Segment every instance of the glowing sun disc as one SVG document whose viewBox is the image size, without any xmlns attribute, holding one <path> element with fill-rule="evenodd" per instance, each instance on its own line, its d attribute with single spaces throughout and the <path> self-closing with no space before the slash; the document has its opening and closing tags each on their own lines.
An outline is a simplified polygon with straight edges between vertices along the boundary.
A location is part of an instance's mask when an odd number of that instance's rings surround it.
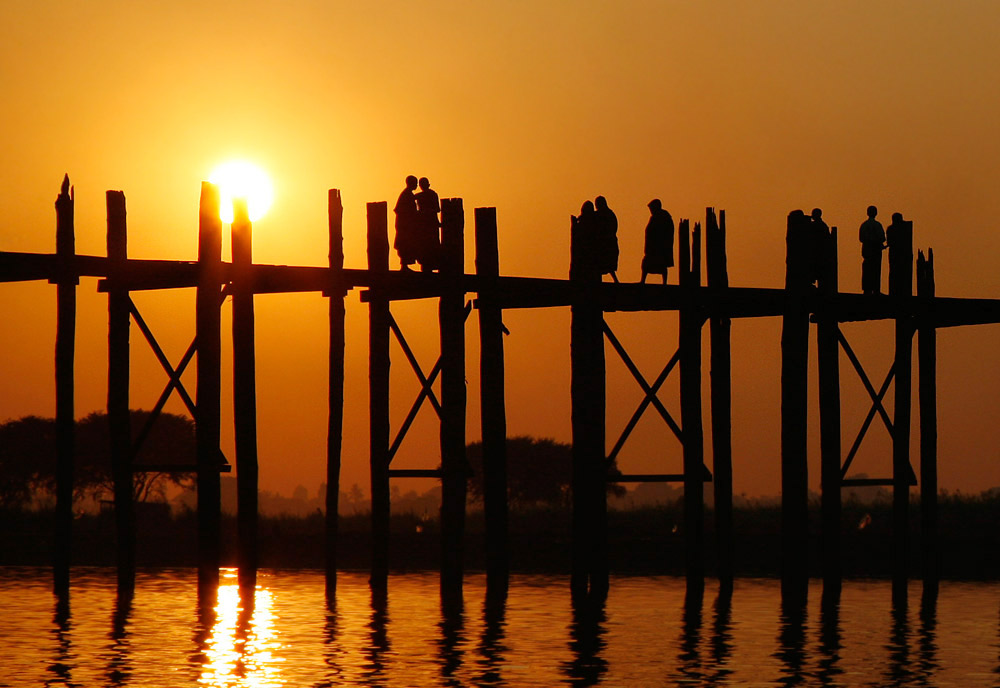
<svg viewBox="0 0 1000 688">
<path fill-rule="evenodd" d="M 230 223 L 233 219 L 233 198 L 246 198 L 250 220 L 255 221 L 262 217 L 271 206 L 273 199 L 273 187 L 267 174 L 259 167 L 247 161 L 230 161 L 217 166 L 209 177 L 209 181 L 218 186 L 220 193 L 220 215 L 223 222 Z"/>
</svg>

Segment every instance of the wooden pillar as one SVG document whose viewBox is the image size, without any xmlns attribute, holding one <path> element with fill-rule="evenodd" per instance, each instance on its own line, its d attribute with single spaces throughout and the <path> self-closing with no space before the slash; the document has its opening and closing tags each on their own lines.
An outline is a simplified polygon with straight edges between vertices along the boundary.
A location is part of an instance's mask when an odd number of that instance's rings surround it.
<svg viewBox="0 0 1000 688">
<path fill-rule="evenodd" d="M 714 503 L 718 556 L 718 575 L 721 593 L 725 595 L 732 592 L 734 575 L 733 488 L 732 455 L 731 368 L 731 319 L 715 313 L 710 319 L 710 370 L 711 426 L 713 451 Z M 708 287 L 719 297 L 729 286 L 727 264 L 725 226 L 725 211 L 720 212 L 717 221 L 715 210 L 709 207 L 706 212 L 706 262 Z"/>
<path fill-rule="evenodd" d="M 465 449 L 465 426 L 467 398 L 465 384 L 464 277 L 464 214 L 462 198 L 442 199 L 442 237 L 440 271 L 444 287 L 439 301 L 439 314 L 441 353 L 441 413 L 440 436 L 442 480 L 441 525 L 442 549 L 441 590 L 444 598 L 460 596 L 462 588 L 464 548 L 465 512 L 468 470 Z"/>
<path fill-rule="evenodd" d="M 130 334 L 130 298 L 125 276 L 127 256 L 127 232 L 125 195 L 120 191 L 106 191 L 107 217 L 108 297 L 109 320 L 108 341 L 108 389 L 107 408 L 110 442 L 109 446 L 114 484 L 114 496 L 118 550 L 118 586 L 120 591 L 130 591 L 134 588 L 136 532 L 134 503 L 129 402 L 130 362 L 129 342 Z"/>
<path fill-rule="evenodd" d="M 788 218 L 786 240 L 785 310 L 783 314 L 781 345 L 781 486 L 782 492 L 781 585 L 783 601 L 790 604 L 804 604 L 807 598 L 808 570 L 807 406 L 809 311 L 808 301 L 810 264 L 809 255 L 810 219 L 801 211 L 793 211 Z"/>
<path fill-rule="evenodd" d="M 841 494 L 841 435 L 839 323 L 835 303 L 839 289 L 837 239 L 837 228 L 833 227 L 822 248 L 821 270 L 818 282 L 822 308 L 817 321 L 817 349 L 821 451 L 821 485 L 823 598 L 831 603 L 839 597 L 841 584 L 840 549 Z"/>
<path fill-rule="evenodd" d="M 893 552 L 893 605 L 906 604 L 909 551 L 909 487 L 912 470 L 910 461 L 911 387 L 913 323 L 908 301 L 912 295 L 913 267 L 912 238 L 912 222 L 901 220 L 888 227 L 890 295 L 899 301 L 895 326 L 895 365 L 893 436 Z"/>
<path fill-rule="evenodd" d="M 572 476 L 571 593 L 575 603 L 603 599 L 607 592 L 606 546 L 601 540 L 604 532 L 597 523 L 601 519 L 606 479 L 605 428 L 605 367 L 603 335 L 603 310 L 600 302 L 601 274 L 595 258 L 598 238 L 592 235 L 593 228 L 583 225 L 574 218 L 571 230 L 571 256 L 570 279 L 576 284 L 571 311 L 571 383 L 573 472 Z"/>
<path fill-rule="evenodd" d="M 66 174 L 55 204 L 57 218 L 56 239 L 57 273 L 54 280 L 57 285 L 57 325 L 55 355 L 56 415 L 56 502 L 53 568 L 55 592 L 60 596 L 68 594 L 72 539 L 71 533 L 73 508 L 75 425 L 74 394 L 74 372 L 76 305 L 76 287 L 79 281 L 75 271 L 74 193 Z"/>
<path fill-rule="evenodd" d="M 679 224 L 681 264 L 679 274 L 680 283 L 687 291 L 686 302 L 680 313 L 679 347 L 680 351 L 680 392 L 684 477 L 684 526 L 687 597 L 690 601 L 701 600 L 704 588 L 704 502 L 704 461 L 701 384 L 702 351 L 701 342 L 702 313 L 697 301 L 697 290 L 700 285 L 700 224 L 696 222 L 693 234 L 689 238 L 689 223 L 682 219 Z"/>
<path fill-rule="evenodd" d="M 389 304 L 383 288 L 383 282 L 388 273 L 387 202 L 367 203 L 367 252 L 371 286 L 368 293 L 369 315 L 370 473 L 372 540 L 372 555 L 370 585 L 376 591 L 387 590 L 390 504 L 389 465 L 389 369 L 390 319 Z"/>
<path fill-rule="evenodd" d="M 337 565 L 340 475 L 343 429 L 345 354 L 345 291 L 343 283 L 344 256 L 343 251 L 343 208 L 340 190 L 330 188 L 328 196 L 330 289 L 329 294 L 329 378 L 328 383 L 329 405 L 327 447 L 326 535 L 325 542 L 326 590 L 329 601 L 335 599 L 337 576 Z"/>
<path fill-rule="evenodd" d="M 475 208 L 476 272 L 479 278 L 478 306 L 480 342 L 480 388 L 483 464 L 483 485 L 486 537 L 487 594 L 490 599 L 502 598 L 507 592 L 509 573 L 505 388 L 502 310 L 499 304 L 499 265 L 496 208 Z"/>
<path fill-rule="evenodd" d="M 920 486 L 923 595 L 925 602 L 937 598 L 940 571 L 940 555 L 938 537 L 937 472 L 936 329 L 932 320 L 933 310 L 930 304 L 935 295 L 934 263 L 932 250 L 928 250 L 927 257 L 920 251 L 917 261 L 917 293 L 922 302 L 922 317 L 918 333 L 918 390 L 920 433 Z"/>
<path fill-rule="evenodd" d="M 220 313 L 220 286 L 222 282 L 220 202 L 218 187 L 203 181 L 201 195 L 198 251 L 199 273 L 196 300 L 197 376 L 196 409 L 198 543 L 198 575 L 200 598 L 205 604 L 210 602 L 219 579 L 221 506 L 220 501 L 220 398 L 221 394 Z"/>
<path fill-rule="evenodd" d="M 232 314 L 234 426 L 236 455 L 238 520 L 238 577 L 240 589 L 254 590 L 258 560 L 258 463 L 255 364 L 255 330 L 254 295 L 251 269 L 252 263 L 252 227 L 248 214 L 246 199 L 235 199 L 233 205 L 233 220 L 231 224 L 232 258 Z"/>
</svg>

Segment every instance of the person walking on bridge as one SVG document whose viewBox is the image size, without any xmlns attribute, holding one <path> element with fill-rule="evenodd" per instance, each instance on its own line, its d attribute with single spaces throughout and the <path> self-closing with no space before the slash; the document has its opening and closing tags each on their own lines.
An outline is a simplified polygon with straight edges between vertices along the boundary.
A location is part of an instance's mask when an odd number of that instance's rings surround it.
<svg viewBox="0 0 1000 688">
<path fill-rule="evenodd" d="M 859 239 L 862 245 L 862 294 L 880 294 L 882 258 L 882 253 L 885 248 L 886 235 L 880 222 L 876 221 L 877 209 L 873 204 L 867 208 L 868 219 L 859 228 Z"/>
</svg>

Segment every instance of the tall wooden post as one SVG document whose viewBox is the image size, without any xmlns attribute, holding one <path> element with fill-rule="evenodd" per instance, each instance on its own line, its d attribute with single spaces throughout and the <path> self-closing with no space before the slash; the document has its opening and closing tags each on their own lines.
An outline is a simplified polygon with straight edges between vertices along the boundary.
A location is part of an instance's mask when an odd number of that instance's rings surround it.
<svg viewBox="0 0 1000 688">
<path fill-rule="evenodd" d="M 731 319 L 714 313 L 710 321 L 710 370 L 711 426 L 713 452 L 714 502 L 718 554 L 718 575 L 721 591 L 726 594 L 732 591 L 734 578 L 733 485 L 731 431 L 732 424 L 731 399 Z M 708 287 L 719 296 L 729 287 L 727 264 L 725 224 L 725 211 L 721 211 L 717 220 L 714 208 L 707 208 L 706 213 L 706 262 Z"/>
<path fill-rule="evenodd" d="M 937 470 L 936 329 L 930 318 L 934 312 L 926 302 L 922 304 L 923 319 L 918 332 L 918 390 L 920 429 L 920 485 L 923 594 L 925 602 L 937 598 L 940 571 L 940 556 L 937 527 L 938 514 L 937 495 L 938 485 Z M 920 251 L 917 261 L 917 292 L 922 302 L 931 301 L 935 295 L 934 263 L 932 250 L 928 250 L 927 257 Z"/>
<path fill-rule="evenodd" d="M 385 295 L 383 283 L 388 273 L 388 259 L 387 202 L 367 203 L 367 253 L 371 284 L 368 294 L 369 313 L 370 478 L 371 500 L 372 552 L 370 585 L 376 591 L 387 591 L 390 505 L 389 466 L 389 371 L 390 317 L 388 300 Z"/>
<path fill-rule="evenodd" d="M 109 318 L 108 343 L 108 392 L 107 407 L 110 443 L 110 452 L 114 486 L 114 497 L 118 546 L 118 586 L 120 591 L 130 591 L 134 588 L 135 574 L 135 544 L 136 534 L 131 447 L 129 400 L 130 368 L 129 342 L 130 332 L 130 299 L 125 277 L 127 254 L 126 196 L 120 191 L 106 191 L 107 215 L 108 300 Z"/>
<path fill-rule="evenodd" d="M 570 279 L 576 284 L 571 310 L 571 380 L 573 473 L 572 478 L 571 593 L 575 603 L 587 600 L 600 601 L 607 595 L 607 567 L 605 557 L 606 545 L 600 540 L 605 534 L 598 524 L 602 510 L 606 481 L 605 424 L 605 365 L 603 335 L 603 310 L 599 299 L 601 275 L 596 259 L 597 241 L 592 229 L 574 219 L 571 229 L 571 256 Z"/>
<path fill-rule="evenodd" d="M 807 405 L 809 310 L 807 303 L 810 280 L 809 248 L 811 231 L 809 218 L 801 211 L 793 211 L 788 218 L 786 241 L 785 309 L 782 322 L 781 353 L 781 480 L 782 492 L 781 585 L 783 601 L 795 605 L 804 604 L 807 598 L 808 584 L 807 550 L 808 546 L 807 419 Z"/>
<path fill-rule="evenodd" d="M 74 444 L 75 422 L 74 397 L 74 371 L 76 304 L 76 286 L 79 281 L 75 271 L 74 193 L 66 174 L 55 204 L 57 218 L 56 237 L 57 273 L 55 280 L 57 287 L 57 326 L 55 356 L 56 411 L 56 515 L 53 564 L 55 592 L 60 596 L 68 594 L 72 539 L 71 535 L 74 479 Z"/>
<path fill-rule="evenodd" d="M 841 425 L 838 320 L 835 301 L 839 288 L 837 240 L 837 228 L 833 227 L 829 237 L 823 237 L 818 285 L 823 309 L 817 319 L 817 345 L 821 454 L 821 479 L 823 598 L 831 603 L 839 598 L 841 583 L 840 553 L 841 489 Z"/>
<path fill-rule="evenodd" d="M 345 291 L 343 283 L 344 254 L 343 249 L 343 208 L 340 190 L 330 188 L 328 197 L 330 289 L 329 294 L 329 378 L 328 383 L 329 405 L 327 447 L 326 542 L 325 555 L 327 598 L 332 601 L 336 592 L 340 477 L 343 429 L 345 354 Z"/>
<path fill-rule="evenodd" d="M 480 387 L 483 460 L 484 509 L 485 513 L 486 543 L 487 595 L 493 600 L 506 595 L 509 572 L 505 389 L 502 309 L 499 304 L 498 282 L 499 270 L 496 208 L 475 208 L 476 271 L 479 278 L 478 306 L 480 341 Z"/>
<path fill-rule="evenodd" d="M 219 579 L 221 513 L 219 463 L 221 373 L 219 293 L 222 280 L 220 200 L 218 187 L 203 181 L 201 195 L 198 251 L 199 277 L 196 299 L 196 335 L 198 352 L 197 367 L 196 410 L 198 541 L 198 574 L 200 598 L 205 602 L 210 601 Z"/>
<path fill-rule="evenodd" d="M 258 463 L 255 364 L 255 332 L 254 293 L 252 279 L 252 227 L 248 214 L 246 199 L 235 199 L 233 205 L 233 220 L 231 226 L 232 256 L 232 308 L 234 425 L 237 479 L 239 584 L 241 589 L 254 590 L 258 561 Z"/>
<path fill-rule="evenodd" d="M 680 220 L 680 264 L 679 281 L 687 290 L 686 303 L 680 313 L 679 349 L 681 353 L 680 364 L 680 391 L 683 445 L 685 562 L 687 597 L 690 601 L 701 600 L 704 588 L 704 545 L 703 541 L 704 521 L 704 461 L 701 388 L 701 338 L 702 314 L 697 302 L 697 289 L 700 285 L 700 223 L 695 224 L 693 235 L 689 237 L 689 223 L 685 220 Z M 690 253 L 690 262 L 685 261 Z"/>
<path fill-rule="evenodd" d="M 890 295 L 899 301 L 895 329 L 895 370 L 893 434 L 893 538 L 894 546 L 893 569 L 893 605 L 906 605 L 909 551 L 909 487 L 911 474 L 910 453 L 912 343 L 913 328 L 909 300 L 912 295 L 913 267 L 912 238 L 912 221 L 894 221 L 887 231 L 887 242 L 889 246 L 889 277 Z"/>
<path fill-rule="evenodd" d="M 463 572 L 465 516 L 468 469 L 465 450 L 465 428 L 467 397 L 465 388 L 464 275 L 464 214 L 462 198 L 442 199 L 442 236 L 440 272 L 444 284 L 439 303 L 441 354 L 441 415 L 440 436 L 442 479 L 441 525 L 442 547 L 441 591 L 444 598 L 461 596 Z"/>
</svg>

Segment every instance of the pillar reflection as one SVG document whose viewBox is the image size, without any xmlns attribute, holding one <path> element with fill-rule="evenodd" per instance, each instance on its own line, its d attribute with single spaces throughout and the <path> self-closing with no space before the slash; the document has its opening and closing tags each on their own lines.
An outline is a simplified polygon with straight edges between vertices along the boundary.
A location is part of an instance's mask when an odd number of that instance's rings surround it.
<svg viewBox="0 0 1000 688">
<path fill-rule="evenodd" d="M 572 610 L 572 620 L 569 628 L 570 640 L 569 646 L 573 656 L 572 660 L 564 664 L 563 671 L 574 685 L 583 686 L 598 685 L 608 668 L 608 662 L 601 656 L 607 642 L 604 640 L 606 615 L 603 599 L 584 598 L 573 603 Z"/>
<path fill-rule="evenodd" d="M 461 686 L 465 684 L 457 676 L 462 667 L 464 660 L 464 604 L 461 597 L 447 596 L 442 596 L 441 603 L 441 619 L 439 623 L 440 637 L 437 642 L 439 650 L 438 657 L 438 662 L 443 685 L 450 686 Z"/>
<path fill-rule="evenodd" d="M 70 663 L 72 656 L 71 634 L 72 628 L 69 590 L 68 586 L 57 590 L 53 619 L 53 633 L 56 641 L 54 658 L 48 669 L 55 677 L 47 684 L 72 686 L 77 684 L 72 683 L 72 667 Z"/>
<path fill-rule="evenodd" d="M 129 618 L 131 613 L 135 587 L 118 585 L 116 601 L 112 616 L 112 627 L 109 637 L 108 653 L 109 657 L 106 673 L 109 686 L 127 686 L 131 678 L 132 669 L 130 654 L 131 650 L 128 629 Z"/>
<path fill-rule="evenodd" d="M 362 669 L 364 678 L 368 684 L 377 684 L 385 677 L 386 673 L 385 657 L 391 650 L 388 632 L 389 619 L 388 598 L 387 590 L 382 587 L 372 585 L 371 590 L 371 615 L 369 625 L 369 642 L 363 652 L 365 659 Z"/>
<path fill-rule="evenodd" d="M 478 648 L 478 652 L 481 658 L 477 663 L 482 669 L 476 685 L 485 686 L 504 686 L 501 670 L 504 654 L 510 649 L 504 644 L 506 624 L 506 588 L 502 589 L 504 594 L 497 594 L 488 587 L 483 608 L 483 630 Z"/>
</svg>

